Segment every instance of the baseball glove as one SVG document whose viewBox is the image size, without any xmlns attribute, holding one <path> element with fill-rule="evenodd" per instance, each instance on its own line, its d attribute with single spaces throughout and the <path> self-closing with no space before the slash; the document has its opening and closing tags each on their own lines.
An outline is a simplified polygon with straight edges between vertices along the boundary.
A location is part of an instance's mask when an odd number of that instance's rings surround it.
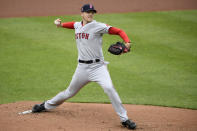
<svg viewBox="0 0 197 131">
<path fill-rule="evenodd" d="M 122 55 L 120 54 L 128 52 L 131 50 L 129 49 L 125 46 L 126 45 L 120 42 L 116 42 L 115 44 L 110 45 L 110 48 L 109 46 L 108 50 L 111 54 L 118 55 Z"/>
</svg>

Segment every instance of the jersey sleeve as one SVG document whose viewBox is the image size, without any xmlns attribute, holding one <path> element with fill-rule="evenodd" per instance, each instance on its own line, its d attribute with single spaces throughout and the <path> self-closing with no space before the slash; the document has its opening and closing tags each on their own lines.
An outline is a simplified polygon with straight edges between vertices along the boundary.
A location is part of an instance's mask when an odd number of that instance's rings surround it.
<svg viewBox="0 0 197 131">
<path fill-rule="evenodd" d="M 108 25 L 103 23 L 98 23 L 96 29 L 96 33 L 103 34 L 109 33 L 108 32 L 111 26 Z"/>
<path fill-rule="evenodd" d="M 74 29 L 74 26 L 75 22 L 65 22 L 67 23 L 62 23 L 62 26 L 63 28 Z"/>
<path fill-rule="evenodd" d="M 77 29 L 81 24 L 81 22 L 75 22 L 74 25 L 74 29 Z"/>
<path fill-rule="evenodd" d="M 130 40 L 127 35 L 124 31 L 118 28 L 114 27 L 110 27 L 109 32 L 108 30 L 109 34 L 114 35 L 119 35 L 124 41 L 126 43 L 130 42 Z"/>
</svg>

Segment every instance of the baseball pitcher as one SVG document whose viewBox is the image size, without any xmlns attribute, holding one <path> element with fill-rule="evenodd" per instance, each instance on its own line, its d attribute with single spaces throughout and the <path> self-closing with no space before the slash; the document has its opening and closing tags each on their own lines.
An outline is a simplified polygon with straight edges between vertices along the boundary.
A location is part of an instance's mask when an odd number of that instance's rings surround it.
<svg viewBox="0 0 197 131">
<path fill-rule="evenodd" d="M 75 36 L 78 52 L 78 64 L 75 72 L 69 85 L 67 89 L 59 93 L 51 99 L 46 101 L 41 104 L 37 104 L 33 106 L 32 111 L 34 113 L 40 112 L 53 109 L 62 104 L 66 100 L 72 97 L 83 87 L 90 82 L 96 82 L 102 87 L 104 91 L 108 96 L 116 112 L 120 118 L 121 122 L 123 126 L 129 129 L 135 129 L 136 125 L 133 121 L 128 118 L 126 109 L 123 106 L 119 96 L 114 87 L 107 67 L 108 62 L 104 61 L 104 58 L 102 50 L 102 36 L 105 34 L 118 35 L 124 40 L 125 44 L 118 42 L 115 44 L 110 46 L 109 51 L 113 54 L 118 55 L 129 52 L 131 44 L 129 38 L 123 30 L 98 22 L 93 19 L 95 13 L 97 13 L 92 4 L 85 4 L 81 9 L 81 14 L 82 20 L 79 22 L 70 22 L 62 23 L 60 19 L 55 19 L 54 24 L 58 27 L 66 28 L 75 30 Z"/>
</svg>

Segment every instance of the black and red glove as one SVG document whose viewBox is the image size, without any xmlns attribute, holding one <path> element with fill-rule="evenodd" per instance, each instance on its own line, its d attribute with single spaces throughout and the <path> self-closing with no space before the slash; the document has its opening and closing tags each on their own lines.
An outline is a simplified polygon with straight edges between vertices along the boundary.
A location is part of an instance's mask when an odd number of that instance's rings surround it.
<svg viewBox="0 0 197 131">
<path fill-rule="evenodd" d="M 109 45 L 111 46 L 108 48 L 108 51 L 112 54 L 117 55 L 121 55 L 122 53 L 126 53 L 130 51 L 130 49 L 129 49 L 125 46 L 126 45 L 120 42 L 116 42 L 116 44 Z"/>
</svg>

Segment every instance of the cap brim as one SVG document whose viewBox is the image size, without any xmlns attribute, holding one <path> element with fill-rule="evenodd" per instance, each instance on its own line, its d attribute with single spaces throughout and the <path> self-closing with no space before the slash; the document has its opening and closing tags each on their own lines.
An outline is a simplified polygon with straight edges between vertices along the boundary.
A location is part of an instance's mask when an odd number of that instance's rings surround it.
<svg viewBox="0 0 197 131">
<path fill-rule="evenodd" d="M 90 9 L 82 12 L 94 11 L 94 13 L 97 13 L 97 11 L 93 9 Z"/>
</svg>

